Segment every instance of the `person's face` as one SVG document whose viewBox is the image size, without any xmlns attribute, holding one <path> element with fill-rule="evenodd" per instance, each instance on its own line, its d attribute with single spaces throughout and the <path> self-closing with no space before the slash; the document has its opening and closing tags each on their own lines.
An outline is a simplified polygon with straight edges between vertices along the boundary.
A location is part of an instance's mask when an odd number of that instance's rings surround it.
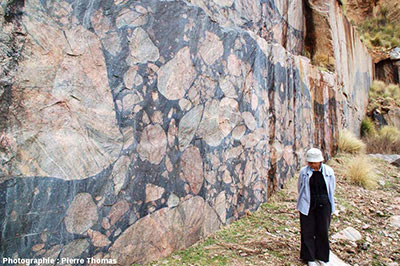
<svg viewBox="0 0 400 266">
<path fill-rule="evenodd" d="M 320 169 L 321 163 L 322 162 L 308 162 L 308 164 L 313 170 L 318 171 Z"/>
</svg>

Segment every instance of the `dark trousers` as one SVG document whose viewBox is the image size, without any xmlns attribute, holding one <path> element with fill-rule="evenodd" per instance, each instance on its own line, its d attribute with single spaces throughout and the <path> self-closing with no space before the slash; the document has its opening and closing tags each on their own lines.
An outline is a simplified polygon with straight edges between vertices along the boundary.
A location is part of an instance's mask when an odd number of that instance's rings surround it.
<svg viewBox="0 0 400 266">
<path fill-rule="evenodd" d="M 328 232 L 331 219 L 331 206 L 327 195 L 320 196 L 312 196 L 309 214 L 307 216 L 300 213 L 301 237 L 301 245 L 300 258 L 305 261 L 309 261 L 320 260 L 325 262 L 329 262 L 329 253 L 330 249 L 329 245 Z"/>
</svg>

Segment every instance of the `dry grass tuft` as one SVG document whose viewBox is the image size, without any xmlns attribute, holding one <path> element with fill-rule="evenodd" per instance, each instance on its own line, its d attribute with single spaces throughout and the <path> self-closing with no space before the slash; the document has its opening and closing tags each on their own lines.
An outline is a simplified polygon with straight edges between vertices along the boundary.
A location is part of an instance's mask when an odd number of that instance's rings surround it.
<svg viewBox="0 0 400 266">
<path fill-rule="evenodd" d="M 370 88 L 369 95 L 369 103 L 368 110 L 369 112 L 382 106 L 383 106 L 387 109 L 394 105 L 400 106 L 400 87 L 395 84 L 387 84 L 381 81 L 374 80 Z"/>
<path fill-rule="evenodd" d="M 329 71 L 335 71 L 335 59 L 333 56 L 329 56 L 329 54 L 326 54 L 321 52 L 317 52 L 313 57 L 312 60 L 312 64 L 316 65 L 322 68 L 322 70 Z"/>
<path fill-rule="evenodd" d="M 395 127 L 391 126 L 385 126 L 380 129 L 376 135 L 368 136 L 365 139 L 367 146 L 367 152 L 370 153 L 394 154 L 400 154 L 400 130 Z"/>
<path fill-rule="evenodd" d="M 348 161 L 344 168 L 346 169 L 345 178 L 352 183 L 364 187 L 362 188 L 371 189 L 377 186 L 378 177 L 376 173 L 376 170 L 372 162 L 367 156 L 363 155 L 359 155 L 352 158 L 353 159 Z"/>
<path fill-rule="evenodd" d="M 360 132 L 363 139 L 367 145 L 367 153 L 400 154 L 400 130 L 395 127 L 390 126 L 386 126 L 377 131 L 373 128 L 374 124 L 366 118 L 362 122 Z M 393 84 L 386 84 L 381 81 L 373 81 L 369 93 L 369 103 L 367 108 L 369 114 L 376 112 L 382 114 L 386 114 L 390 110 L 394 108 L 400 107 L 400 86 Z"/>
<path fill-rule="evenodd" d="M 379 135 L 393 142 L 400 140 L 400 130 L 397 128 L 393 126 L 383 126 L 379 131 Z"/>
<path fill-rule="evenodd" d="M 395 101 L 398 101 L 400 98 L 400 87 L 396 84 L 389 84 L 387 87 L 387 92 L 391 98 L 392 97 Z"/>
<path fill-rule="evenodd" d="M 352 159 L 355 156 L 348 153 L 339 153 L 329 160 L 328 165 L 335 169 L 335 175 L 339 177 L 340 176 L 345 176 L 347 170 L 344 166 L 348 164 Z"/>
<path fill-rule="evenodd" d="M 355 154 L 359 154 L 365 152 L 366 146 L 366 145 L 351 132 L 347 130 L 342 130 L 339 134 L 338 146 L 339 152 L 346 153 Z"/>
<path fill-rule="evenodd" d="M 370 90 L 370 96 L 381 95 L 385 92 L 385 88 L 386 86 L 385 82 L 378 80 L 374 80 L 371 85 Z"/>
</svg>

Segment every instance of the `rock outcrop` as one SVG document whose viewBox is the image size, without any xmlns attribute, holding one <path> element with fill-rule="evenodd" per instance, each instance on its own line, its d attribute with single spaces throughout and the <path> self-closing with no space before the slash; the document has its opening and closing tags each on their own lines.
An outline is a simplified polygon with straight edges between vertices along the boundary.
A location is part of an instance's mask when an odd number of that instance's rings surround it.
<svg viewBox="0 0 400 266">
<path fill-rule="evenodd" d="M 313 6 L 329 24 L 336 72 L 322 71 L 302 55 L 307 28 L 302 1 L 197 0 L 185 1 L 136 1 L 126 0 L 104 1 L 83 1 L 10 0 L 1 3 L 2 24 L 0 57 L 2 66 L 0 100 L 0 221 L 2 233 L 0 255 L 4 257 L 65 257 L 109 259 L 125 265 L 136 262 L 141 263 L 167 255 L 176 249 L 187 247 L 250 210 L 254 210 L 295 173 L 304 160 L 304 151 L 313 146 L 322 147 L 327 158 L 335 152 L 338 130 L 343 127 L 356 131 L 364 114 L 372 75 L 372 61 L 335 0 L 313 1 Z"/>
<path fill-rule="evenodd" d="M 399 84 L 400 82 L 399 76 L 400 72 L 400 59 L 394 59 L 388 58 L 383 60 L 376 63 L 375 66 L 376 71 L 375 74 L 375 79 L 377 79 L 386 82 L 386 83 Z"/>
</svg>

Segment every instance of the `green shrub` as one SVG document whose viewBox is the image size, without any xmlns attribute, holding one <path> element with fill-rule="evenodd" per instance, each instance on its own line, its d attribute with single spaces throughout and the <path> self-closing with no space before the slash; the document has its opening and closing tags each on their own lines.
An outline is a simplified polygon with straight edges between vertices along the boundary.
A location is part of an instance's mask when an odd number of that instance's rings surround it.
<svg viewBox="0 0 400 266">
<path fill-rule="evenodd" d="M 388 35 L 393 35 L 394 29 L 393 25 L 391 24 L 389 24 L 385 26 L 383 30 L 384 33 Z"/>
<path fill-rule="evenodd" d="M 384 18 L 386 18 L 388 14 L 389 10 L 388 7 L 384 6 L 382 6 L 379 13 L 380 13 L 379 15 Z"/>
<path fill-rule="evenodd" d="M 376 47 L 379 46 L 379 47 L 382 46 L 382 40 L 380 39 L 380 35 L 378 34 L 376 35 L 375 36 L 375 37 L 370 40 L 371 44 Z"/>
<path fill-rule="evenodd" d="M 360 133 L 361 137 L 363 137 L 372 136 L 376 134 L 376 131 L 375 126 L 371 119 L 368 117 L 367 117 L 362 120 L 360 128 Z"/>
<path fill-rule="evenodd" d="M 381 47 L 382 46 L 389 49 L 389 48 L 393 47 L 392 46 L 390 41 L 383 40 L 381 43 L 382 43 Z"/>
<path fill-rule="evenodd" d="M 400 40 L 398 38 L 394 37 L 391 39 L 391 46 L 394 47 L 399 47 L 400 45 Z"/>
</svg>

